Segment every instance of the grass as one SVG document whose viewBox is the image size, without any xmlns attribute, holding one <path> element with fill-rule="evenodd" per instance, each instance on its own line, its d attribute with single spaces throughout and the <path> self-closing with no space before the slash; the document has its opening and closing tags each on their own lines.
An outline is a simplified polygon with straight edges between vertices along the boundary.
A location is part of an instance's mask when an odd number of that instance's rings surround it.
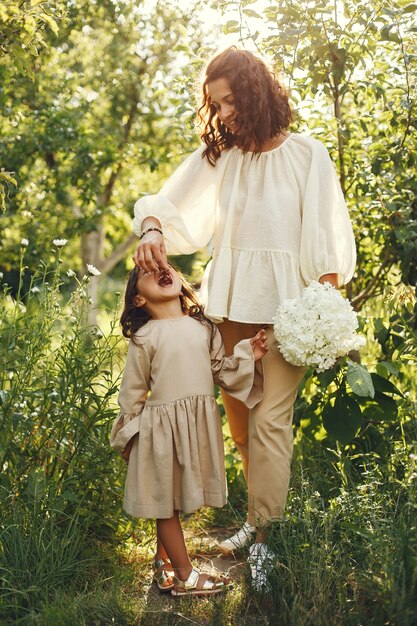
<svg viewBox="0 0 417 626">
<path fill-rule="evenodd" d="M 364 431 L 350 445 L 344 447 L 327 438 L 318 417 L 305 419 L 304 405 L 300 403 L 290 496 L 285 519 L 270 529 L 268 540 L 278 559 L 270 578 L 271 593 L 258 595 L 251 588 L 245 550 L 237 555 L 237 561 L 220 561 L 212 537 L 230 535 L 245 517 L 245 488 L 239 464 L 225 423 L 226 464 L 230 490 L 228 508 L 204 509 L 183 519 L 193 563 L 199 566 L 230 566 L 234 584 L 223 596 L 207 599 L 181 599 L 160 595 L 152 584 L 150 567 L 155 541 L 152 522 L 127 520 L 121 509 L 125 465 L 108 448 L 108 431 L 115 413 L 119 345 L 116 338 L 93 337 L 78 321 L 82 318 L 76 298 L 64 307 L 56 306 L 58 296 L 43 283 L 40 299 L 17 307 L 6 293 L 1 301 L 3 325 L 0 347 L 6 366 L 1 384 L 0 483 L 0 626 L 135 626 L 196 625 L 209 626 L 417 626 L 417 432 L 415 406 L 407 395 L 398 400 L 398 418 L 370 419 Z M 402 388 L 415 391 L 415 380 L 403 375 Z M 69 312 L 73 311 L 70 334 L 61 332 Z"/>
<path fill-rule="evenodd" d="M 147 626 L 196 625 L 205 626 L 417 626 L 417 488 L 416 421 L 410 412 L 404 422 L 392 426 L 384 442 L 384 456 L 369 451 L 365 440 L 356 442 L 349 454 L 345 450 L 344 471 L 340 471 L 341 456 L 326 441 L 297 437 L 290 494 L 285 520 L 270 529 L 268 540 L 278 558 L 270 579 L 271 593 L 258 595 L 251 589 L 245 551 L 238 553 L 236 561 L 221 562 L 212 537 L 225 536 L 241 523 L 244 512 L 242 481 L 236 475 L 231 483 L 230 505 L 219 511 L 205 508 L 184 519 L 187 541 L 196 566 L 230 565 L 234 583 L 224 596 L 207 599 L 176 599 L 158 593 L 151 581 L 151 562 L 155 545 L 153 523 L 141 521 L 129 526 L 119 507 L 119 519 L 105 520 L 114 529 L 119 523 L 119 532 L 99 540 L 83 507 L 79 517 L 76 508 L 67 514 L 40 495 L 14 502 L 0 521 L 0 626 L 71 626 L 139 625 Z"/>
<path fill-rule="evenodd" d="M 36 510 L 12 512 L 2 530 L 0 624 L 52 626 L 116 625 L 171 626 L 196 624 L 202 626 L 257 626 L 268 625 L 291 626 L 415 626 L 417 611 L 417 551 L 415 487 L 408 474 L 400 485 L 393 477 L 382 482 L 380 470 L 368 471 L 364 484 L 338 489 L 339 495 L 327 501 L 317 491 L 314 479 L 306 479 L 302 463 L 297 462 L 287 515 L 284 521 L 271 529 L 268 540 L 277 555 L 277 565 L 270 578 L 272 592 L 264 595 L 254 593 L 250 587 L 244 552 L 239 554 L 234 585 L 224 596 L 208 599 L 183 599 L 179 601 L 159 594 L 151 582 L 150 564 L 154 546 L 149 523 L 144 529 L 139 525 L 130 539 L 117 544 L 92 540 L 74 520 L 65 525 L 61 513 L 54 517 L 41 517 Z M 212 532 L 211 510 L 204 510 L 184 519 L 191 555 L 198 565 L 216 562 L 217 551 L 205 541 Z M 235 522 L 233 511 L 225 509 L 223 522 Z"/>
</svg>

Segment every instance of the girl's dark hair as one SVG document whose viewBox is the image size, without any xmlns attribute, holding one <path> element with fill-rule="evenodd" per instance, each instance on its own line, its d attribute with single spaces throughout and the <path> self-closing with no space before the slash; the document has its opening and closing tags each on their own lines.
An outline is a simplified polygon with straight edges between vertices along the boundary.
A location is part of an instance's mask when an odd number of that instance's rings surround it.
<svg viewBox="0 0 417 626">
<path fill-rule="evenodd" d="M 202 86 L 203 93 L 201 106 L 197 113 L 203 125 L 201 137 L 207 147 L 202 155 L 214 166 L 222 151 L 233 146 L 238 142 L 241 149 L 247 152 L 252 145 L 254 154 L 260 154 L 264 142 L 279 134 L 288 127 L 292 120 L 292 115 L 287 93 L 263 61 L 250 52 L 232 46 L 214 57 L 207 66 L 205 79 Z M 208 83 L 221 78 L 226 79 L 229 83 L 234 99 L 237 117 L 240 125 L 240 132 L 238 138 L 227 129 L 217 116 L 215 108 L 212 104 L 207 87 Z"/>
<path fill-rule="evenodd" d="M 131 339 L 135 341 L 134 335 L 138 329 L 145 325 L 151 318 L 148 312 L 142 307 L 135 306 L 134 301 L 135 296 L 139 295 L 137 285 L 139 268 L 134 267 L 129 274 L 126 287 L 124 301 L 124 308 L 120 320 L 123 335 L 127 338 Z M 212 346 L 215 330 L 215 324 L 205 316 L 203 305 L 199 302 L 195 293 L 192 287 L 186 280 L 179 270 L 175 270 L 179 274 L 182 284 L 182 288 L 179 297 L 180 298 L 182 311 L 186 314 L 202 323 L 210 328 L 211 333 L 210 348 Z"/>
</svg>

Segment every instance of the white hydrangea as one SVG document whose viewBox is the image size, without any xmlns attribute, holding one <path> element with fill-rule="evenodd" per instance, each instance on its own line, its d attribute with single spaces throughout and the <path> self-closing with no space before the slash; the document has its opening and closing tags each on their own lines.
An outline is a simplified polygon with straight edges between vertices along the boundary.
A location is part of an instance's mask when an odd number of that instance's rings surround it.
<svg viewBox="0 0 417 626">
<path fill-rule="evenodd" d="M 303 366 L 314 366 L 318 372 L 325 371 L 333 366 L 338 358 L 347 354 L 352 350 L 360 348 L 366 340 L 355 332 L 358 327 L 357 315 L 348 300 L 344 298 L 330 283 L 321 284 L 314 280 L 308 287 L 304 289 L 300 299 L 285 300 L 278 308 L 274 321 L 274 333 L 283 356 L 291 364 Z"/>
</svg>

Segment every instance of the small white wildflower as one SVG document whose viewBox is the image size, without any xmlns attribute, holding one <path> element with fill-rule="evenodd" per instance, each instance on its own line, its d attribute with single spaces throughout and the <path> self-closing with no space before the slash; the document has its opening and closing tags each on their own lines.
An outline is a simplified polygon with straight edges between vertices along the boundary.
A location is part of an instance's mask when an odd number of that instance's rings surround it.
<svg viewBox="0 0 417 626">
<path fill-rule="evenodd" d="M 29 244 L 29 242 L 27 238 L 23 238 L 21 241 L 21 246 L 23 247 L 27 247 Z"/>
<path fill-rule="evenodd" d="M 95 266 L 91 264 L 87 264 L 87 269 L 90 274 L 94 276 L 98 276 L 102 274 L 101 273 Z"/>
<path fill-rule="evenodd" d="M 37 286 L 35 286 L 31 288 L 31 292 L 34 293 L 38 293 L 40 292 L 40 288 Z"/>
<path fill-rule="evenodd" d="M 65 239 L 55 239 L 54 238 L 53 243 L 56 247 L 63 247 L 67 242 L 67 240 Z"/>
<path fill-rule="evenodd" d="M 68 269 L 66 273 L 68 277 L 75 277 L 76 275 L 76 274 L 72 269 Z"/>
<path fill-rule="evenodd" d="M 328 283 L 323 285 L 314 280 L 308 287 L 304 289 L 299 300 L 291 299 L 284 301 L 278 308 L 274 321 L 274 333 L 281 351 L 285 359 L 294 365 L 315 367 L 318 372 L 325 371 L 333 366 L 338 358 L 347 354 L 352 350 L 357 349 L 365 343 L 365 339 L 355 333 L 358 326 L 357 315 L 347 300 L 332 286 Z"/>
<path fill-rule="evenodd" d="M 3 272 L 0 272 L 0 279 L 3 279 L 4 275 Z"/>
</svg>

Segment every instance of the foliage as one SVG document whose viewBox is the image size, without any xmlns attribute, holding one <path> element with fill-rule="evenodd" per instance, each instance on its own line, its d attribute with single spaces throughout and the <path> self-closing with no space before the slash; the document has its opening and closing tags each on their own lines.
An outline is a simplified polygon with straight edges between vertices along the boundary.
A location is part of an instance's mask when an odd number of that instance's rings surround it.
<svg viewBox="0 0 417 626">
<path fill-rule="evenodd" d="M 63 302 L 60 292 L 62 285 L 60 251 L 55 252 L 57 258 L 53 266 L 41 266 L 31 280 L 27 293 L 22 292 L 25 247 L 21 246 L 21 275 L 17 300 L 11 299 L 6 285 L 0 299 L 1 319 L 0 353 L 3 366 L 0 381 L 1 394 L 0 463 L 1 468 L 0 483 L 2 507 L 11 508 L 19 501 L 43 503 L 45 514 L 52 510 L 68 515 L 76 514 L 81 521 L 88 520 L 97 535 L 107 534 L 118 526 L 110 511 L 119 509 L 119 499 L 114 492 L 118 471 L 114 456 L 105 442 L 115 410 L 114 397 L 118 387 L 118 337 L 112 332 L 106 336 L 98 329 L 85 326 L 85 293 L 88 275 L 82 280 Z"/>
<path fill-rule="evenodd" d="M 61 4 L 67 15 L 56 34 L 43 33 L 45 42 L 32 80 L 16 71 L 14 57 L 7 57 L 0 65 L 1 80 L 5 88 L 0 91 L 0 104 L 4 112 L 0 125 L 0 160 L 18 183 L 17 189 L 9 188 L 9 209 L 2 221 L 0 264 L 8 273 L 17 265 L 16 245 L 23 236 L 29 239 L 29 265 L 38 265 L 52 235 L 64 236 L 73 243 L 64 251 L 68 258 L 75 258 L 74 269 L 81 273 L 86 263 L 93 263 L 103 274 L 110 272 L 127 254 L 136 240 L 131 234 L 131 216 L 133 204 L 139 195 L 156 189 L 169 161 L 176 162 L 191 148 L 195 139 L 186 134 L 176 115 L 176 110 L 185 103 L 189 94 L 184 82 L 175 89 L 175 80 L 187 62 L 194 61 L 202 37 L 198 20 L 191 11 L 181 9 L 174 3 L 115 2 L 93 3 L 85 1 L 74 3 L 69 0 Z M 17 278 L 9 274 L 10 285 Z"/>
<path fill-rule="evenodd" d="M 122 595 L 110 582 L 114 578 L 115 554 L 110 561 L 102 545 L 94 543 L 88 533 L 88 525 L 76 516 L 66 516 L 60 511 L 50 510 L 46 515 L 42 501 L 33 501 L 25 505 L 20 502 L 3 515 L 0 524 L 0 621 L 3 626 L 10 624 L 24 626 L 69 625 L 91 623 L 109 624 L 116 623 L 122 625 L 132 623 L 130 614 Z"/>
<path fill-rule="evenodd" d="M 53 3 L 40 0 L 5 0 L 0 7 L 0 64 L 11 63 L 18 72 L 34 80 L 35 74 L 35 60 L 39 57 L 40 51 L 47 47 L 46 39 L 48 28 L 57 36 L 59 25 L 63 18 L 64 3 L 59 1 Z"/>
<path fill-rule="evenodd" d="M 354 281 L 348 288 L 348 296 L 358 309 L 370 297 L 382 293 L 391 267 L 400 263 L 404 283 L 415 284 L 417 261 L 417 192 L 415 172 L 417 53 L 415 46 L 415 4 L 402 0 L 379 1 L 351 0 L 329 3 L 324 0 L 291 0 L 269 5 L 262 10 L 254 11 L 252 2 L 227 0 L 216 3 L 227 13 L 239 5 L 238 18 L 225 26 L 228 31 L 240 31 L 243 43 L 253 43 L 288 80 L 297 113 L 296 127 L 323 140 L 338 164 L 341 184 L 351 211 L 358 242 L 358 265 Z M 270 34 L 263 37 L 248 26 L 249 19 L 257 26 L 257 16 Z"/>
</svg>

